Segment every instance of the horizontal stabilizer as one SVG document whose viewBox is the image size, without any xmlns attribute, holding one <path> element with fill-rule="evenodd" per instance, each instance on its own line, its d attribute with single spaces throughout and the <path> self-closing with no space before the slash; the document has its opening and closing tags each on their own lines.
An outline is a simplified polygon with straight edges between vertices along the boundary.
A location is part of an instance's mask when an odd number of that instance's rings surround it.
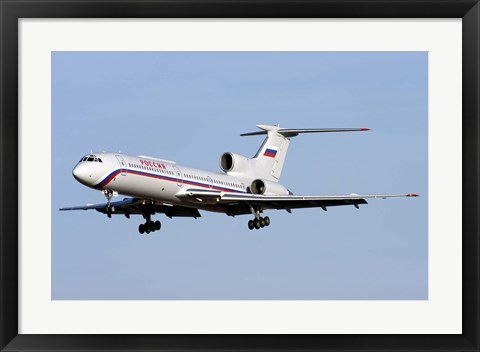
<svg viewBox="0 0 480 352">
<path fill-rule="evenodd" d="M 241 134 L 240 136 L 244 136 L 265 135 L 270 131 L 274 131 L 281 135 L 285 137 L 293 137 L 303 133 L 315 133 L 338 132 L 346 132 L 365 131 L 369 131 L 369 128 L 326 128 L 304 129 L 294 129 L 282 128 L 274 126 L 264 125 L 257 125 L 258 129 L 259 128 L 263 130 L 261 131 L 246 133 Z"/>
</svg>

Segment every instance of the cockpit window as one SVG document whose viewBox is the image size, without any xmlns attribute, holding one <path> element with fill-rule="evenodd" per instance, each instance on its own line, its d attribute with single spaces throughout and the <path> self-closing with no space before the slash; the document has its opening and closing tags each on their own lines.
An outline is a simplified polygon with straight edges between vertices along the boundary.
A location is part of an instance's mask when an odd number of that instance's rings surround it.
<svg viewBox="0 0 480 352">
<path fill-rule="evenodd" d="M 84 161 L 91 162 L 99 162 L 103 163 L 103 161 L 101 159 L 94 155 L 89 155 L 87 156 L 86 156 L 81 159 L 80 158 L 80 162 L 86 162 Z"/>
<path fill-rule="evenodd" d="M 92 161 L 96 163 L 103 163 L 102 159 L 96 157 L 98 156 L 95 155 L 87 155 L 80 159 L 79 163 L 87 161 Z"/>
</svg>

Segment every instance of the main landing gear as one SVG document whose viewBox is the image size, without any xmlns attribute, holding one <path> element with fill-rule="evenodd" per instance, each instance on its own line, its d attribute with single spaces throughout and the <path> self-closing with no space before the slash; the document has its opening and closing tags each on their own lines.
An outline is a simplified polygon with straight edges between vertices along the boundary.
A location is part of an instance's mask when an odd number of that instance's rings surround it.
<svg viewBox="0 0 480 352">
<path fill-rule="evenodd" d="M 140 224 L 138 229 L 140 234 L 146 233 L 147 234 L 160 230 L 161 226 L 161 222 L 157 220 L 158 221 L 152 221 L 151 219 L 151 215 L 153 214 L 148 213 L 144 213 L 143 216 L 145 220 L 145 224 Z"/>
<path fill-rule="evenodd" d="M 161 222 L 157 220 L 158 221 L 155 221 L 147 220 L 145 224 L 140 224 L 139 227 L 139 233 L 142 234 L 144 233 L 149 234 L 150 232 L 154 232 L 160 230 L 161 226 Z"/>
<path fill-rule="evenodd" d="M 255 229 L 254 228 L 258 230 L 259 229 L 270 225 L 270 219 L 267 215 L 266 217 L 259 217 L 257 220 L 257 218 L 248 221 L 248 228 L 251 230 Z"/>
<path fill-rule="evenodd" d="M 248 227 L 250 230 L 257 229 L 257 230 L 266 226 L 270 226 L 270 219 L 268 216 L 264 217 L 260 217 L 260 208 L 258 207 L 257 206 L 255 210 L 251 205 L 250 208 L 251 212 L 255 215 L 255 219 L 251 220 L 248 221 Z"/>
</svg>

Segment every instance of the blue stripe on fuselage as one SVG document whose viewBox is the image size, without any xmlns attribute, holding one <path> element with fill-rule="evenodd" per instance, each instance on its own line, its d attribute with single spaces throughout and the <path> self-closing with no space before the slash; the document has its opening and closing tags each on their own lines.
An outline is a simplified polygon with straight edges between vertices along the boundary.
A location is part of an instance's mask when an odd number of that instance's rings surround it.
<svg viewBox="0 0 480 352">
<path fill-rule="evenodd" d="M 247 193 L 244 191 L 223 187 L 213 185 L 211 186 L 208 184 L 203 183 L 186 179 L 182 179 L 182 183 L 200 187 L 222 191 L 242 193 Z M 178 182 L 178 177 L 171 177 L 163 175 L 155 174 L 131 169 L 127 169 L 127 174 L 132 174 L 145 177 L 156 178 L 162 180 L 173 182 Z M 115 177 L 119 174 L 126 169 L 116 169 L 103 179 L 101 182 L 94 186 L 94 188 L 99 189 L 104 187 Z"/>
</svg>

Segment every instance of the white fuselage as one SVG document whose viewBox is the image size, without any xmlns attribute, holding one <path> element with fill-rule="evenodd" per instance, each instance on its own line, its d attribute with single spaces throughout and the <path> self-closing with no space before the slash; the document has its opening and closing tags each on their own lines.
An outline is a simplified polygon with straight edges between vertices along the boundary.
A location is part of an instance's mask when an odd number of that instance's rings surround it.
<svg viewBox="0 0 480 352">
<path fill-rule="evenodd" d="M 132 197 L 146 199 L 173 205 L 189 206 L 184 197 L 177 197 L 192 189 L 211 190 L 225 192 L 247 193 L 247 188 L 253 179 L 230 176 L 226 174 L 213 172 L 182 166 L 170 161 L 143 156 L 133 156 L 117 153 L 96 153 L 92 155 L 88 155 L 82 158 L 72 171 L 74 177 L 81 183 L 89 187 L 99 190 L 108 190 Z M 194 208 L 216 210 L 208 205 L 202 206 L 195 202 Z"/>
</svg>

